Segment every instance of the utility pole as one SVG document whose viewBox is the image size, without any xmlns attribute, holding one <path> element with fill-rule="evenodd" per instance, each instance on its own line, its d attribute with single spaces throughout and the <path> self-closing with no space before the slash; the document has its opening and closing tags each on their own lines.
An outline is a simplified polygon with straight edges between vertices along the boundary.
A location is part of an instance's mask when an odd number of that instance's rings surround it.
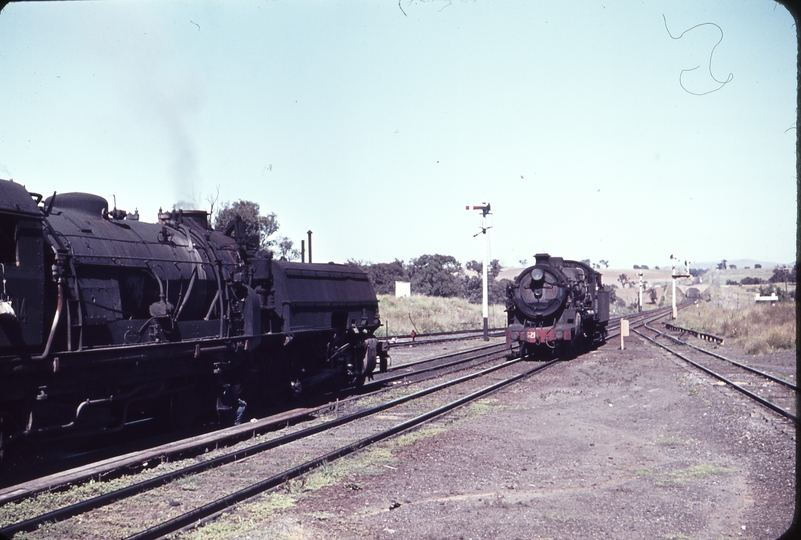
<svg viewBox="0 0 801 540">
<path fill-rule="evenodd" d="M 483 337 L 484 341 L 489 341 L 488 330 L 488 286 L 487 282 L 488 278 L 487 243 L 487 235 L 486 216 L 490 213 L 491 205 L 488 203 L 482 203 L 482 205 L 466 206 L 466 210 L 482 210 L 482 221 L 481 232 L 474 235 L 475 238 L 479 234 L 484 234 L 483 249 L 482 284 L 482 301 L 483 323 Z"/>
</svg>

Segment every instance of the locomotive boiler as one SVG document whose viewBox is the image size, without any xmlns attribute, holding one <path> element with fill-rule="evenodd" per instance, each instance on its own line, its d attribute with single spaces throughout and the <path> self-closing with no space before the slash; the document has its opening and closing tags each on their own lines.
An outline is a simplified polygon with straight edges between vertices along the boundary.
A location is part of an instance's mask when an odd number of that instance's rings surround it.
<svg viewBox="0 0 801 540">
<path fill-rule="evenodd" d="M 220 387 L 240 383 L 249 404 L 267 403 L 305 391 L 363 384 L 379 363 L 386 368 L 387 346 L 373 335 L 381 325 L 375 292 L 363 270 L 349 265 L 286 262 L 258 253 L 239 217 L 223 232 L 210 229 L 206 211 L 160 211 L 157 224 L 139 221 L 138 215 L 111 208 L 103 197 L 81 193 L 56 193 L 45 200 L 12 181 L 0 180 L 0 451 L 14 441 L 45 436 L 119 431 L 131 423 L 154 420 L 178 427 L 213 417 Z"/>
<path fill-rule="evenodd" d="M 508 320 L 506 331 L 506 341 L 510 357 L 525 356 L 535 353 L 551 352 L 562 357 L 568 357 L 593 344 L 605 339 L 609 315 L 609 289 L 602 285 L 602 275 L 584 263 L 551 256 L 547 254 L 536 254 L 536 264 L 523 270 L 507 288 L 506 308 Z"/>
</svg>

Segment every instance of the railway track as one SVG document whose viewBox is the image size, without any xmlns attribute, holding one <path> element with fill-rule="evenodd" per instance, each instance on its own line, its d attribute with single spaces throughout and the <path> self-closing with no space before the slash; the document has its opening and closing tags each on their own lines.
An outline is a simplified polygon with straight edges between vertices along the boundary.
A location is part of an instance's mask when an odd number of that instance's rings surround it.
<svg viewBox="0 0 801 540">
<path fill-rule="evenodd" d="M 395 335 L 380 339 L 387 339 L 392 344 L 413 346 L 471 339 L 478 339 L 483 338 L 483 329 L 475 329 L 473 330 L 465 330 L 430 333 L 415 333 L 412 335 Z M 488 330 L 488 337 L 499 337 L 504 335 L 505 328 L 493 328 Z"/>
<path fill-rule="evenodd" d="M 418 383 L 426 383 L 425 376 L 435 370 L 452 370 L 465 365 L 475 368 L 477 363 L 494 362 L 493 366 L 476 373 L 454 379 L 400 398 L 391 399 L 373 407 L 359 407 L 359 398 L 373 397 L 382 390 L 350 398 L 312 412 L 306 410 L 296 413 L 308 417 L 328 411 L 329 417 L 333 413 L 335 417 L 256 444 L 251 444 L 244 448 L 235 448 L 220 455 L 185 467 L 180 467 L 163 474 L 149 474 L 147 478 L 120 489 L 99 495 L 34 516 L 0 529 L 0 533 L 7 535 L 33 530 L 45 523 L 64 520 L 168 484 L 179 478 L 184 478 L 220 467 L 241 462 L 251 456 L 300 441 L 305 438 L 327 432 L 368 417 L 374 417 L 386 409 L 393 408 L 438 392 L 447 391 L 452 386 L 463 385 L 479 377 L 492 377 L 494 372 L 504 369 L 522 369 L 526 365 L 518 361 L 508 362 L 503 358 L 504 350 L 501 344 L 427 359 L 412 366 L 397 366 L 380 381 L 373 383 L 377 388 L 410 376 L 418 377 Z M 46 485 L 51 490 L 56 490 L 61 486 L 127 469 L 132 466 L 142 470 L 148 468 L 141 465 L 169 459 L 169 452 L 157 449 L 142 453 L 135 453 L 113 462 L 64 476 L 49 483 L 39 481 L 39 490 Z M 251 426 L 239 426 L 229 429 L 240 433 L 221 433 L 215 441 L 206 437 L 194 446 L 210 446 L 223 443 L 225 437 L 243 436 L 241 432 L 251 430 Z M 7 493 L 5 503 L 12 503 L 35 492 L 22 486 Z M 459 405 L 476 399 L 497 388 L 493 385 L 475 394 L 471 399 L 458 398 L 451 407 L 445 406 L 435 417 Z M 428 411 L 417 422 L 389 428 L 385 437 L 377 437 L 377 441 L 430 419 Z M 368 443 L 363 440 L 336 450 L 344 455 Z M 174 446 L 170 449 L 173 458 L 190 451 L 188 441 L 182 449 Z M 281 471 L 272 476 L 287 480 L 297 475 L 291 470 Z M 497 387 L 519 380 L 519 372 Z M 539 366 L 524 372 L 532 372 L 543 368 Z M 324 461 L 331 460 L 330 454 L 325 454 Z M 280 421 L 289 422 L 286 414 Z M 224 504 L 231 504 L 228 497 Z"/>
<path fill-rule="evenodd" d="M 147 470 L 151 465 L 194 455 L 197 463 L 173 467 L 167 472 L 155 474 L 151 471 L 142 478 L 121 488 L 85 498 L 77 503 L 61 505 L 0 528 L 0 533 L 10 536 L 19 532 L 35 530 L 43 524 L 69 520 L 79 515 L 82 523 L 86 523 L 91 515 L 116 503 L 169 489 L 177 483 L 223 468 L 240 466 L 253 456 L 262 456 L 290 446 L 326 434 L 337 440 L 342 437 L 330 434 L 359 422 L 383 423 L 377 420 L 388 410 L 429 399 L 430 395 L 452 394 L 457 386 L 460 394 L 454 399 L 425 410 L 401 414 L 409 419 L 388 427 L 354 430 L 358 434 L 374 431 L 372 435 L 356 439 L 301 463 L 278 470 L 272 474 L 258 473 L 261 481 L 237 487 L 222 497 L 195 504 L 191 510 L 179 513 L 144 530 L 133 532 L 129 538 L 156 538 L 210 518 L 232 505 L 284 484 L 290 480 L 370 445 L 429 421 L 554 364 L 560 359 L 532 366 L 519 360 L 505 361 L 505 342 L 500 342 L 395 366 L 362 388 L 361 393 L 322 407 L 287 412 L 279 418 L 264 419 L 255 426 L 239 426 L 206 436 L 200 440 L 175 443 L 167 449 L 156 449 L 131 455 L 64 476 L 52 482 L 39 483 L 37 489 L 55 491 L 91 478 L 114 477 L 126 472 Z M 483 363 L 495 363 L 491 367 L 463 376 L 369 407 L 360 406 L 360 400 L 398 389 L 397 383 L 404 380 L 424 384 L 431 379 L 433 373 L 451 373 L 466 367 L 476 369 Z M 258 441 L 257 435 L 280 424 L 290 425 L 304 418 L 318 418 L 326 414 L 330 417 L 306 427 L 296 424 L 290 432 Z M 201 449 L 231 444 L 246 437 L 253 439 L 249 443 L 201 460 Z M 0 493 L 0 503 L 20 502 L 37 491 L 19 486 L 16 492 Z M 655 311 L 628 316 L 633 328 L 664 316 L 668 311 Z M 505 379 L 477 389 L 475 380 L 496 377 L 501 370 L 515 371 Z M 611 337 L 619 328 L 619 319 L 610 322 Z"/>
<path fill-rule="evenodd" d="M 772 374 L 761 371 L 721 355 L 715 352 L 692 344 L 647 324 L 643 326 L 647 332 L 633 331 L 650 342 L 669 352 L 687 363 L 718 380 L 719 384 L 734 389 L 798 425 L 798 396 L 795 384 Z M 671 342 L 672 348 L 659 340 Z"/>
<path fill-rule="evenodd" d="M 358 389 L 351 389 L 350 394 L 343 398 L 336 394 L 321 395 L 316 402 L 306 402 L 303 406 L 273 414 L 245 424 L 198 434 L 187 438 L 133 451 L 123 450 L 106 459 L 87 460 L 84 464 L 9 486 L 0 489 L 0 505 L 8 503 L 46 491 L 53 491 L 91 479 L 107 480 L 125 474 L 132 474 L 155 464 L 193 457 L 209 449 L 223 448 L 287 426 L 304 422 L 355 401 L 386 391 L 402 382 L 420 381 L 467 367 L 474 367 L 500 358 L 505 349 L 502 343 L 494 343 L 429 357 L 389 367 L 386 373 L 376 373 L 375 379 Z M 113 453 L 114 448 L 109 448 L 105 453 Z"/>
</svg>

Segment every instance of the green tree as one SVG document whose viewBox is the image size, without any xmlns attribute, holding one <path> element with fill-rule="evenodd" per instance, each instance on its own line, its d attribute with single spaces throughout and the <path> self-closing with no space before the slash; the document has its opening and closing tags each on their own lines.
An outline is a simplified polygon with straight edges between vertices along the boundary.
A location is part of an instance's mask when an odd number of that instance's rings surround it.
<svg viewBox="0 0 801 540">
<path fill-rule="evenodd" d="M 292 240 L 286 237 L 282 237 L 277 240 L 278 255 L 280 258 L 285 259 L 289 261 L 296 260 L 300 259 L 300 254 L 299 250 L 293 248 L 294 244 Z"/>
<path fill-rule="evenodd" d="M 374 287 L 377 294 L 395 294 L 395 281 L 402 281 L 407 282 L 411 281 L 409 270 L 403 261 L 397 259 L 390 263 L 378 263 L 372 264 L 350 259 L 347 264 L 358 266 L 365 271 Z"/>
<path fill-rule="evenodd" d="M 461 296 L 463 289 L 461 264 L 452 256 L 436 254 L 432 255 L 423 255 L 410 261 L 409 270 L 413 292 L 429 296 L 450 297 L 456 297 Z"/>
<path fill-rule="evenodd" d="M 277 242 L 268 238 L 279 230 L 276 213 L 271 213 L 265 216 L 261 216 L 259 204 L 251 201 L 240 200 L 233 203 L 223 203 L 219 209 L 214 219 L 214 229 L 221 231 L 225 231 L 238 215 L 245 223 L 245 234 L 250 237 L 257 237 L 259 248 L 269 250 Z"/>
<path fill-rule="evenodd" d="M 796 263 L 791 268 L 786 265 L 782 265 L 776 266 L 773 270 L 773 275 L 769 279 L 769 283 L 783 283 L 785 282 L 796 283 Z"/>
<path fill-rule="evenodd" d="M 465 266 L 467 270 L 476 272 L 478 276 L 465 276 L 464 281 L 464 297 L 471 303 L 477 304 L 483 302 L 483 287 L 482 282 L 483 262 L 472 260 L 467 262 Z M 499 281 L 496 279 L 502 269 L 502 267 L 498 259 L 492 259 L 487 270 L 488 278 L 488 303 L 493 304 L 501 304 L 505 302 L 507 284 L 512 283 L 507 278 Z"/>
<path fill-rule="evenodd" d="M 489 279 L 496 279 L 502 269 L 502 267 L 498 259 L 493 259 L 490 263 L 487 271 Z M 483 262 L 479 261 L 472 260 L 465 263 L 465 269 L 475 272 L 481 277 L 483 270 Z"/>
</svg>

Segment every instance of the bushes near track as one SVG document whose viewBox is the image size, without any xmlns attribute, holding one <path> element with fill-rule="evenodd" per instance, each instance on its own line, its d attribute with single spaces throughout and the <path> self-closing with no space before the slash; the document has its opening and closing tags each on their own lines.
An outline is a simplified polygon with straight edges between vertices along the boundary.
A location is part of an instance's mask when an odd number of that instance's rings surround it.
<svg viewBox="0 0 801 540">
<path fill-rule="evenodd" d="M 789 302 L 772 305 L 758 304 L 736 309 L 717 307 L 711 303 L 701 303 L 681 311 L 677 320 L 679 326 L 723 337 L 752 355 L 764 354 L 776 349 L 796 349 L 796 303 Z"/>
</svg>

